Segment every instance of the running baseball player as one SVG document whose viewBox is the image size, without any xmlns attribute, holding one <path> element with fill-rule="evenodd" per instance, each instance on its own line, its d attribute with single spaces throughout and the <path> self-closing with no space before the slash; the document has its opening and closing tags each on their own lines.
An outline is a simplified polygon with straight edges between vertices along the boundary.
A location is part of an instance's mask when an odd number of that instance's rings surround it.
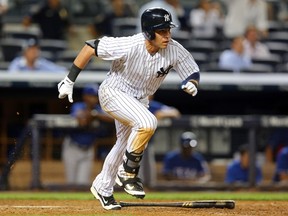
<svg viewBox="0 0 288 216">
<path fill-rule="evenodd" d="M 105 60 L 112 60 L 111 68 L 107 75 L 107 77 L 101 84 L 98 91 L 100 103 L 103 110 L 110 114 L 115 120 L 117 141 L 105 159 L 102 170 L 96 177 L 92 184 L 91 189 L 92 194 L 99 200 L 103 208 L 107 210 L 112 210 L 121 209 L 121 207 L 115 200 L 113 194 L 113 188 L 116 183 L 124 188 L 127 193 L 138 198 L 144 198 L 145 194 L 141 180 L 138 176 L 141 158 L 146 147 L 157 126 L 157 119 L 148 109 L 149 103 L 148 96 L 154 94 L 172 68 L 177 72 L 182 81 L 182 89 L 193 96 L 197 94 L 197 89 L 200 77 L 199 68 L 190 53 L 181 45 L 171 38 L 171 34 L 170 30 L 176 26 L 172 21 L 171 14 L 166 10 L 162 8 L 151 8 L 144 11 L 141 17 L 142 32 L 128 37 L 109 37 L 105 36 L 98 39 L 88 40 L 75 59 L 71 68 L 67 76 L 58 84 L 59 98 L 64 98 L 68 95 L 68 100 L 72 103 L 73 86 L 79 74 L 89 61 L 93 55 Z"/>
</svg>

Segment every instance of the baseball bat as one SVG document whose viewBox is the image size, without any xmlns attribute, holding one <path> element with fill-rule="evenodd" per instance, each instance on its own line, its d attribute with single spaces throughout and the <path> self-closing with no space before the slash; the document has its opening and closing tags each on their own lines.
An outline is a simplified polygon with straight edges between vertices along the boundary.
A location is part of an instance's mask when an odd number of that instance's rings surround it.
<svg viewBox="0 0 288 216">
<path fill-rule="evenodd" d="M 235 201 L 233 200 L 203 200 L 201 201 L 194 201 L 174 202 L 126 202 L 120 201 L 120 205 L 123 207 L 154 207 L 173 207 L 192 208 L 223 208 L 234 209 L 235 207 Z"/>
</svg>

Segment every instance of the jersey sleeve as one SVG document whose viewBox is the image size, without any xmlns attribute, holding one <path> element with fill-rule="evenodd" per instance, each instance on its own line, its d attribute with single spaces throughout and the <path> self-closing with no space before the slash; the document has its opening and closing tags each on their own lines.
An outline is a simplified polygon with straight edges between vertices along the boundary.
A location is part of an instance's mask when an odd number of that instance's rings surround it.
<svg viewBox="0 0 288 216">
<path fill-rule="evenodd" d="M 188 77 L 193 77 L 193 74 L 199 73 L 199 69 L 200 70 L 198 65 L 195 61 L 192 55 L 183 47 L 179 47 L 178 50 L 178 60 L 176 66 L 175 64 L 175 69 L 179 75 L 182 80 L 188 79 L 186 78 Z M 198 74 L 197 76 L 194 77 L 198 77 Z"/>
<path fill-rule="evenodd" d="M 110 37 L 104 36 L 104 37 L 100 39 L 97 50 L 98 57 L 104 60 L 114 60 L 122 58 L 126 56 L 128 52 L 135 43 L 133 42 L 135 37 L 132 36 L 128 37 Z"/>
</svg>

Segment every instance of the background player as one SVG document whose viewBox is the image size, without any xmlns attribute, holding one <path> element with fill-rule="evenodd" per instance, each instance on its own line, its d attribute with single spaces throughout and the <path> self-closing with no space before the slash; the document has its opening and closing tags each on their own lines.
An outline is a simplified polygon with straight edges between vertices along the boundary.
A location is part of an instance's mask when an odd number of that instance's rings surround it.
<svg viewBox="0 0 288 216">
<path fill-rule="evenodd" d="M 123 187 L 126 192 L 138 198 L 144 198 L 145 194 L 140 178 L 138 178 L 138 173 L 142 156 L 145 149 L 157 126 L 157 118 L 147 109 L 149 103 L 148 96 L 154 94 L 161 84 L 171 69 L 174 68 L 183 82 L 182 87 L 184 91 L 193 96 L 197 95 L 197 88 L 200 76 L 199 72 L 199 68 L 191 54 L 181 45 L 172 39 L 170 29 L 176 27 L 172 20 L 171 14 L 163 8 L 152 8 L 144 11 L 141 17 L 142 32 L 129 37 L 104 37 L 87 41 L 75 59 L 68 75 L 58 84 L 59 98 L 64 98 L 68 96 L 69 101 L 73 103 L 73 86 L 76 79 L 79 74 L 89 61 L 91 57 L 95 55 L 104 60 L 112 60 L 111 68 L 106 78 L 101 84 L 99 90 L 99 98 L 102 109 L 108 113 L 115 119 L 117 141 L 105 159 L 102 170 L 92 183 L 91 191 L 96 198 L 100 201 L 104 209 L 121 209 L 121 207 L 115 200 L 113 194 L 113 188 L 116 182 Z"/>
<path fill-rule="evenodd" d="M 186 131 L 181 134 L 180 139 L 180 149 L 169 152 L 165 155 L 163 163 L 163 173 L 164 177 L 168 180 L 180 180 L 190 182 L 188 181 L 199 183 L 204 183 L 208 182 L 211 178 L 210 170 L 209 166 L 207 162 L 201 153 L 197 152 L 195 149 L 197 145 L 197 139 L 195 134 L 189 131 Z"/>
<path fill-rule="evenodd" d="M 97 139 L 102 137 L 108 134 L 108 128 L 105 124 L 114 122 L 110 116 L 103 112 L 99 104 L 98 93 L 98 84 L 88 84 L 83 88 L 82 95 L 82 101 L 74 103 L 71 107 L 71 116 L 76 119 L 78 123 L 78 127 L 68 131 L 63 141 L 62 156 L 65 168 L 66 180 L 68 184 L 72 186 L 81 185 L 86 185 L 90 183 L 92 171 L 93 164 L 95 155 L 95 150 L 94 145 Z M 99 126 L 92 126 L 96 119 L 97 123 L 98 121 Z"/>
</svg>

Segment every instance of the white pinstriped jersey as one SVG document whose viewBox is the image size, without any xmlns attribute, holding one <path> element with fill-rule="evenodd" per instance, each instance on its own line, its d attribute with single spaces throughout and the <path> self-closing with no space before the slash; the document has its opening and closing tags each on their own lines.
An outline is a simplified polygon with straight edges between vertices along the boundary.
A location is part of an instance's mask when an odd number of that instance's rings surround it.
<svg viewBox="0 0 288 216">
<path fill-rule="evenodd" d="M 161 49 L 153 56 L 148 53 L 145 44 L 145 39 L 141 32 L 135 35 L 127 37 L 120 37 L 116 38 L 112 37 L 105 37 L 101 38 L 97 48 L 98 57 L 104 60 L 112 60 L 112 64 L 106 80 L 101 85 L 108 85 L 114 89 L 118 89 L 138 99 L 146 98 L 146 97 L 155 93 L 160 86 L 164 79 L 172 68 L 176 71 L 182 80 L 184 80 L 193 73 L 199 72 L 199 68 L 191 54 L 180 44 L 172 38 L 166 49 Z"/>
</svg>

